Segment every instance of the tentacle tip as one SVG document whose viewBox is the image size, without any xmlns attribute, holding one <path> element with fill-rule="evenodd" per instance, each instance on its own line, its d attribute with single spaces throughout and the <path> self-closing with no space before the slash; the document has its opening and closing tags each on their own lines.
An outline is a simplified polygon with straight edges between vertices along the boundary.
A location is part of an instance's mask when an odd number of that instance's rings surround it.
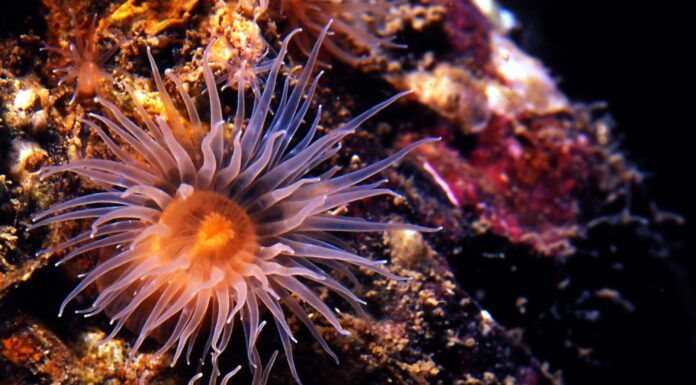
<svg viewBox="0 0 696 385">
<path fill-rule="evenodd" d="M 444 226 L 430 227 L 428 227 L 416 226 L 413 230 L 420 232 L 429 233 L 434 233 L 442 231 L 444 228 Z"/>
</svg>

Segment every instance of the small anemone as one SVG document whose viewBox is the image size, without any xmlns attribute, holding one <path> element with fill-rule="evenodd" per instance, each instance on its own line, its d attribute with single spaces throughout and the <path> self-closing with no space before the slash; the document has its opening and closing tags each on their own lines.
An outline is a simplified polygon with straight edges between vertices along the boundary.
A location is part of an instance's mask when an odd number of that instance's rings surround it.
<svg viewBox="0 0 696 385">
<path fill-rule="evenodd" d="M 398 48 L 403 46 L 392 42 L 392 38 L 380 36 L 373 31 L 373 27 L 382 23 L 393 4 L 391 1 L 349 0 L 279 0 L 279 9 L 273 11 L 287 18 L 291 28 L 301 28 L 309 33 L 296 38 L 296 45 L 303 54 L 309 55 L 313 42 L 327 23 L 333 19 L 332 37 L 324 43 L 325 52 L 338 60 L 350 65 L 356 66 L 369 59 L 369 55 L 373 55 L 374 50 L 380 47 L 387 48 Z M 269 0 L 265 0 L 266 8 Z"/>
<path fill-rule="evenodd" d="M 270 365 L 264 370 L 256 345 L 267 316 L 274 322 L 293 378 L 300 383 L 290 344 L 297 341 L 286 319 L 289 313 L 295 315 L 331 357 L 338 359 L 317 329 L 308 309 L 325 319 L 338 333 L 347 334 L 337 315 L 316 293 L 315 286 L 328 288 L 361 315 L 363 301 L 330 272 L 357 280 L 347 266 L 360 267 L 398 280 L 380 261 L 370 260 L 352 252 L 334 232 L 350 233 L 407 229 L 417 231 L 433 231 L 413 224 L 376 222 L 336 214 L 335 209 L 357 200 L 396 193 L 381 186 L 386 180 L 367 181 L 420 145 L 434 139 L 425 139 L 365 167 L 341 174 L 337 165 L 318 173 L 316 169 L 340 151 L 342 138 L 353 133 L 366 120 L 399 98 L 402 94 L 390 98 L 322 136 L 317 135 L 321 106 L 309 124 L 304 122 L 321 74 L 312 77 L 321 42 L 328 31 L 328 23 L 321 33 L 302 72 L 292 81 L 286 78 L 271 117 L 271 105 L 277 81 L 291 35 L 285 39 L 269 71 L 266 86 L 254 101 L 250 117 L 246 120 L 244 92 L 239 89 L 236 114 L 229 123 L 224 119 L 215 79 L 205 56 L 202 64 L 209 100 L 209 125 L 205 128 L 191 98 L 174 76 L 176 87 L 187 109 L 188 119 L 180 118 L 148 49 L 148 55 L 162 102 L 171 113 L 153 117 L 134 99 L 143 126 L 128 118 L 117 106 L 102 98 L 95 98 L 116 120 L 95 113 L 83 122 L 98 134 L 117 159 L 79 159 L 64 165 L 48 167 L 41 172 L 42 178 L 68 171 L 95 182 L 104 190 L 64 201 L 35 216 L 32 228 L 78 220 L 92 220 L 90 229 L 50 248 L 48 252 L 73 248 L 59 264 L 91 251 L 99 251 L 101 258 L 63 302 L 60 312 L 87 287 L 95 284 L 100 292 L 89 308 L 79 311 L 87 316 L 105 313 L 115 325 L 107 340 L 126 327 L 137 335 L 130 354 L 136 354 L 150 336 L 160 342 L 155 358 L 173 350 L 172 366 L 185 353 L 188 359 L 197 340 L 203 352 L 200 361 L 211 361 L 210 384 L 219 380 L 218 360 L 230 342 L 236 322 L 241 323 L 246 345 L 247 359 L 256 383 L 265 383 Z M 117 146 L 112 135 L 126 143 L 132 151 Z M 223 385 L 234 374 L 234 370 L 223 377 Z"/>
<path fill-rule="evenodd" d="M 98 94 L 100 83 L 105 79 L 109 80 L 113 82 L 114 80 L 110 73 L 104 70 L 103 66 L 114 54 L 119 48 L 117 44 L 106 50 L 102 50 L 99 45 L 97 29 L 98 23 L 98 17 L 94 15 L 88 29 L 78 31 L 76 35 L 75 41 L 70 43 L 67 49 L 52 47 L 45 47 L 42 49 L 53 51 L 68 59 L 71 63 L 67 66 L 53 69 L 53 73 L 65 73 L 59 80 L 59 85 L 71 80 L 76 79 L 75 88 L 70 103 L 71 104 L 79 97 L 92 97 Z"/>
</svg>

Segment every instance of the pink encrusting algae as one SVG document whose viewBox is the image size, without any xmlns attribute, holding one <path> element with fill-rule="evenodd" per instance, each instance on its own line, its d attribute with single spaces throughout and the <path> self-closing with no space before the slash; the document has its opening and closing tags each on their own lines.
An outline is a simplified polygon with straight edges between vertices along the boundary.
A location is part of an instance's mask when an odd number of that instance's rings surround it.
<svg viewBox="0 0 696 385">
<path fill-rule="evenodd" d="M 516 125 L 508 118 L 495 116 L 489 125 L 477 136 L 477 147 L 464 156 L 443 142 L 429 144 L 418 149 L 417 153 L 425 163 L 425 167 L 453 205 L 474 207 L 478 214 L 480 227 L 507 238 L 514 243 L 527 244 L 540 254 L 559 257 L 571 255 L 575 251 L 570 239 L 581 235 L 588 218 L 582 217 L 580 194 L 589 189 L 604 172 L 596 170 L 595 159 L 601 159 L 603 148 L 592 141 L 590 133 L 568 127 L 561 116 L 529 116 Z M 407 138 L 403 143 L 411 142 L 413 138 Z"/>
<path fill-rule="evenodd" d="M 133 101 L 145 128 L 128 118 L 117 106 L 97 95 L 96 99 L 114 118 L 94 114 L 82 122 L 95 131 L 118 160 L 82 159 L 43 169 L 42 178 L 65 172 L 74 173 L 102 187 L 104 191 L 81 196 L 56 205 L 36 216 L 32 228 L 82 219 L 92 220 L 90 229 L 49 249 L 47 253 L 74 247 L 59 263 L 91 251 L 100 251 L 101 260 L 66 298 L 59 312 L 89 286 L 96 284 L 100 293 L 89 308 L 79 311 L 87 316 L 105 313 L 115 325 L 107 339 L 112 338 L 125 326 L 137 335 L 130 354 L 136 354 L 150 336 L 160 341 L 157 357 L 173 350 L 172 366 L 185 351 L 188 358 L 199 334 L 208 334 L 201 360 L 210 352 L 210 384 L 219 380 L 218 359 L 231 340 L 236 320 L 242 324 L 249 365 L 256 383 L 264 383 L 269 371 L 264 369 L 256 345 L 266 315 L 274 320 L 293 378 L 300 383 L 290 344 L 296 340 L 286 318 L 287 310 L 305 325 L 327 353 L 338 360 L 318 331 L 302 302 L 323 318 L 339 333 L 346 334 L 336 314 L 310 286 L 321 285 L 337 294 L 359 313 L 364 302 L 328 272 L 335 270 L 354 278 L 345 266 L 358 266 L 394 279 L 382 261 L 369 260 L 345 249 L 345 243 L 331 233 L 400 230 L 430 231 L 434 229 L 404 223 L 383 223 L 339 215 L 331 210 L 357 200 L 396 193 L 381 186 L 386 180 L 365 182 L 419 146 L 435 139 L 424 139 L 402 149 L 387 158 L 340 175 L 336 165 L 320 174 L 312 171 L 340 151 L 342 138 L 355 132 L 363 122 L 398 99 L 401 93 L 371 108 L 323 136 L 316 138 L 321 106 L 309 125 L 303 125 L 321 74 L 311 77 L 320 48 L 330 24 L 323 28 L 305 66 L 294 82 L 286 78 L 279 97 L 274 89 L 292 33 L 284 41 L 268 72 L 266 85 L 255 98 L 251 115 L 245 119 L 244 85 L 239 83 L 236 114 L 229 123 L 224 120 L 215 79 L 204 54 L 203 72 L 209 98 L 209 129 L 203 124 L 192 99 L 175 76 L 171 76 L 187 109 L 188 120 L 179 116 L 148 49 L 148 57 L 166 116 L 150 116 L 135 97 Z M 130 147 L 135 154 L 118 146 L 112 135 Z M 224 385 L 234 373 L 230 371 L 221 381 Z M 277 107 L 270 109 L 275 95 Z"/>
</svg>

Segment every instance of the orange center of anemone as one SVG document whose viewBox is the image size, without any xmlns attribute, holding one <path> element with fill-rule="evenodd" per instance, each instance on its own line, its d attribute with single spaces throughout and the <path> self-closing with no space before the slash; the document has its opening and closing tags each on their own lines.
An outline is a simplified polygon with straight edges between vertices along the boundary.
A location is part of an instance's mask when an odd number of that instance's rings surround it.
<svg viewBox="0 0 696 385">
<path fill-rule="evenodd" d="M 238 276 L 254 258 L 257 250 L 257 239 L 253 223 L 245 211 L 230 199 L 218 193 L 202 191 L 195 191 L 184 198 L 177 198 L 162 213 L 159 223 L 167 226 L 169 231 L 167 236 L 158 237 L 151 242 L 152 251 L 160 251 L 163 256 L 174 259 L 187 258 L 191 263 L 193 269 L 199 267 L 204 270 L 214 266 L 221 269 L 230 277 Z"/>
<path fill-rule="evenodd" d="M 234 225 L 226 218 L 217 212 L 214 212 L 207 215 L 200 224 L 199 227 L 194 248 L 205 249 L 212 249 L 225 246 L 224 245 L 228 242 L 234 239 L 235 235 Z"/>
</svg>

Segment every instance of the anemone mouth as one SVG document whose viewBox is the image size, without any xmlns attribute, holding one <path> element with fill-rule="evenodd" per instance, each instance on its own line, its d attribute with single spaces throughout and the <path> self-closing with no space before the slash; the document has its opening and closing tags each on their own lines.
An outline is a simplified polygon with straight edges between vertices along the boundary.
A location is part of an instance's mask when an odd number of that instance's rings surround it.
<svg viewBox="0 0 696 385">
<path fill-rule="evenodd" d="M 167 230 L 164 235 L 155 235 L 151 241 L 153 249 L 172 261 L 183 259 L 190 263 L 189 273 L 210 271 L 212 265 L 223 269 L 226 275 L 226 280 L 237 279 L 245 274 L 247 266 L 253 262 L 257 249 L 257 240 L 254 224 L 244 210 L 231 199 L 219 193 L 207 191 L 193 191 L 187 196 L 176 198 L 163 212 L 157 224 L 165 226 Z"/>
</svg>

